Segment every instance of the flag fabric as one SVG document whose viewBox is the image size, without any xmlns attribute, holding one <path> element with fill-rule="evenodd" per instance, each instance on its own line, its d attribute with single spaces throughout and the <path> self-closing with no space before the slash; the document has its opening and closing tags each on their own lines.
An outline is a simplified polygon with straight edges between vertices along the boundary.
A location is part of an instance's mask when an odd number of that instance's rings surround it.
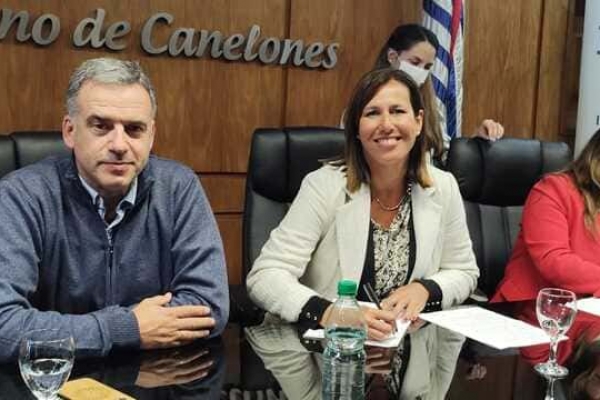
<svg viewBox="0 0 600 400">
<path fill-rule="evenodd" d="M 445 141 L 449 141 L 452 138 L 461 136 L 462 108 L 462 101 L 463 93 L 462 86 L 463 64 L 463 14 L 464 4 L 463 0 L 423 0 L 423 26 L 431 30 L 437 37 L 440 44 L 432 70 L 432 80 L 437 100 Z"/>
</svg>

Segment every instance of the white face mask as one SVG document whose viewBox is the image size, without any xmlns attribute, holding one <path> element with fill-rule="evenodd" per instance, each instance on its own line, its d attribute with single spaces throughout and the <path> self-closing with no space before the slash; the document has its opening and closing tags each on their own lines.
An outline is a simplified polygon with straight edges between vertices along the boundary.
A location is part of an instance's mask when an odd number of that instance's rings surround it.
<svg viewBox="0 0 600 400">
<path fill-rule="evenodd" d="M 405 61 L 400 61 L 399 70 L 403 71 L 409 75 L 415 82 L 419 87 L 423 85 L 428 76 L 430 71 L 414 65 L 409 62 Z"/>
</svg>

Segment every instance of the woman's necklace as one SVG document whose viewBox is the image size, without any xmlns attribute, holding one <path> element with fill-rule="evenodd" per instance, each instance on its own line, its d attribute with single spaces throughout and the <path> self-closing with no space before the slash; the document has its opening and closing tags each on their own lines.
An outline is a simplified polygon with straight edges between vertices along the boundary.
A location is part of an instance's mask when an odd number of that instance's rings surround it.
<svg viewBox="0 0 600 400">
<path fill-rule="evenodd" d="M 374 198 L 377 203 L 380 207 L 382 209 L 385 211 L 395 211 L 399 209 L 403 202 L 405 198 L 409 198 L 411 197 L 412 189 L 412 182 L 407 183 L 406 191 L 406 195 L 400 198 L 399 202 L 395 205 L 391 207 L 384 205 L 378 197 Z"/>
<path fill-rule="evenodd" d="M 390 207 L 386 206 L 382 203 L 378 197 L 375 197 L 375 200 L 382 209 L 386 211 L 397 211 L 402 203 L 403 199 L 402 197 L 399 202 L 394 206 Z"/>
</svg>

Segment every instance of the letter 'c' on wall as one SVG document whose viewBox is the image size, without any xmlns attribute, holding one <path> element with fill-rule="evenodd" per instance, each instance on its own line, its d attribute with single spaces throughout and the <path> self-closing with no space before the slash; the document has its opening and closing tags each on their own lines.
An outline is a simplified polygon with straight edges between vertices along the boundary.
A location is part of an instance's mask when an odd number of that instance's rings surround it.
<svg viewBox="0 0 600 400">
<path fill-rule="evenodd" d="M 152 43 L 151 39 L 152 33 L 154 26 L 157 22 L 161 20 L 165 21 L 167 25 L 171 25 L 174 19 L 173 15 L 165 12 L 161 12 L 153 15 L 147 20 L 142 29 L 141 36 L 141 46 L 147 53 L 155 55 L 165 53 L 168 49 L 168 45 L 166 44 L 157 48 Z"/>
</svg>

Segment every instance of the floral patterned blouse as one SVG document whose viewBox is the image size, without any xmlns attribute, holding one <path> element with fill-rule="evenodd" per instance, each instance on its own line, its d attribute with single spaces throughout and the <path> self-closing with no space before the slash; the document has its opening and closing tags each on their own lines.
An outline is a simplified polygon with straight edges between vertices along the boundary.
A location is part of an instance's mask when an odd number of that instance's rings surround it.
<svg viewBox="0 0 600 400">
<path fill-rule="evenodd" d="M 410 185 L 406 194 L 402 200 L 397 213 L 388 229 L 372 219 L 373 229 L 374 265 L 374 288 L 380 298 L 387 296 L 392 290 L 405 284 L 408 278 L 409 268 L 410 240 L 410 233 L 409 226 L 411 217 L 410 194 Z"/>
</svg>

